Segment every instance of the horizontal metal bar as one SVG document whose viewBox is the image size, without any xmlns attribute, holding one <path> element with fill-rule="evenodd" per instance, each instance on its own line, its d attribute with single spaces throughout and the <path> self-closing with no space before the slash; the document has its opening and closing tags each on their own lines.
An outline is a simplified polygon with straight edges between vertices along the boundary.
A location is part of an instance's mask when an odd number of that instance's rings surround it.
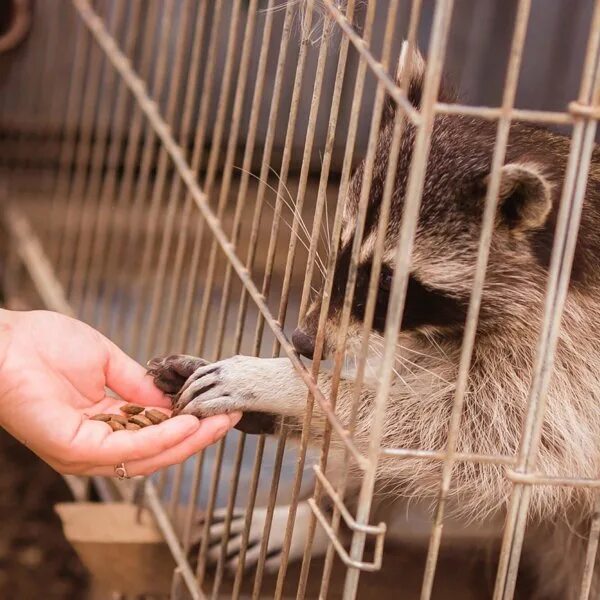
<svg viewBox="0 0 600 600">
<path fill-rule="evenodd" d="M 571 113 L 560 112 L 520 109 L 513 108 L 507 113 L 512 121 L 525 121 L 535 123 L 570 125 L 575 121 Z M 487 120 L 498 120 L 505 114 L 501 107 L 472 106 L 461 104 L 453 104 L 439 102 L 435 104 L 435 113 L 442 114 L 468 116 L 478 117 Z"/>
<path fill-rule="evenodd" d="M 447 452 L 443 451 L 437 451 L 413 449 L 393 448 L 382 448 L 380 451 L 383 456 L 402 458 L 416 458 L 418 459 L 444 461 L 448 458 Z M 453 460 L 460 462 L 474 462 L 498 464 L 509 465 L 516 465 L 516 458 L 512 456 L 495 455 L 491 455 L 472 453 L 464 453 L 458 452 L 452 455 Z"/>
<path fill-rule="evenodd" d="M 528 473 L 520 473 L 512 469 L 506 469 L 507 476 L 512 482 L 528 485 L 540 485 L 561 486 L 580 487 L 596 489 L 600 489 L 600 479 L 563 477 L 545 475 L 532 472 Z"/>
</svg>

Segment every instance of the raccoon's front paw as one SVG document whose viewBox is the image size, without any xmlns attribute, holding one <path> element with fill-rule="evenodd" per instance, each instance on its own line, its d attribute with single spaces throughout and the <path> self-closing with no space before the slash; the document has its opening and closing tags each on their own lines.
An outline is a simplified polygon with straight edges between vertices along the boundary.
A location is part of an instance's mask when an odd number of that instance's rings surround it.
<svg viewBox="0 0 600 600">
<path fill-rule="evenodd" d="M 147 362 L 147 373 L 153 377 L 154 383 L 160 390 L 169 395 L 176 396 L 180 391 L 190 376 L 198 369 L 208 364 L 207 361 L 200 358 L 188 355 L 171 355 L 164 357 L 156 357 Z"/>
<path fill-rule="evenodd" d="M 192 414 L 200 418 L 236 411 L 244 413 L 236 428 L 247 433 L 275 433 L 281 415 L 300 421 L 304 414 L 306 393 L 306 388 L 295 372 L 289 360 L 284 358 L 267 359 L 240 355 L 198 368 L 187 380 L 173 401 L 174 414 Z"/>
<path fill-rule="evenodd" d="M 265 566 L 267 572 L 277 572 L 280 564 L 290 506 L 275 506 L 267 547 Z M 267 513 L 266 508 L 257 508 L 253 512 L 244 562 L 244 569 L 250 569 L 256 566 L 259 561 Z M 225 552 L 225 568 L 232 573 L 236 572 L 241 556 L 242 537 L 245 525 L 245 512 L 236 510 L 231 521 Z M 303 501 L 298 504 L 290 548 L 289 561 L 300 560 L 303 556 L 311 510 L 307 502 Z M 223 538 L 225 534 L 225 510 L 215 511 L 209 533 L 210 544 L 207 556 L 207 564 L 216 564 L 222 552 Z M 315 532 L 311 555 L 316 556 L 324 554 L 327 547 L 327 537 L 319 526 Z"/>
<path fill-rule="evenodd" d="M 229 359 L 210 364 L 204 363 L 189 376 L 173 401 L 174 414 L 192 414 L 200 418 L 236 411 L 252 410 L 252 398 L 244 388 L 249 382 L 241 380 L 244 376 L 243 361 L 244 357 L 234 357 Z"/>
</svg>

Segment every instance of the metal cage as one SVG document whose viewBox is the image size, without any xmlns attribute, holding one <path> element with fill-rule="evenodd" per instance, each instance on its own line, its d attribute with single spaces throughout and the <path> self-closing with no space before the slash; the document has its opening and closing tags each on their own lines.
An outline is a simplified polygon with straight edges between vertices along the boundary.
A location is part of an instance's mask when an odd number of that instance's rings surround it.
<svg viewBox="0 0 600 600">
<path fill-rule="evenodd" d="M 496 105 L 449 104 L 436 101 L 452 28 L 464 27 L 464 3 L 456 2 L 461 19 L 453 19 L 455 1 L 347 1 L 206 0 L 65 0 L 59 3 L 37 3 L 30 39 L 0 62 L 3 223 L 6 230 L 3 267 L 4 294 L 12 307 L 40 305 L 79 317 L 97 327 L 139 360 L 174 351 L 215 359 L 237 353 L 288 357 L 307 387 L 306 425 L 316 403 L 328 418 L 325 432 L 307 469 L 308 428 L 291 448 L 284 421 L 275 440 L 233 434 L 193 462 L 134 485 L 134 500 L 150 508 L 175 560 L 172 594 L 201 598 L 223 594 L 226 542 L 214 570 L 207 570 L 210 522 L 220 505 L 226 532 L 237 506 L 247 510 L 241 545 L 244 556 L 256 502 L 265 504 L 266 517 L 257 570 L 250 576 L 239 563 L 230 594 L 238 599 L 249 577 L 252 598 L 262 597 L 267 544 L 278 495 L 287 494 L 290 506 L 274 597 L 283 597 L 296 509 L 307 478 L 314 481 L 308 539 L 295 594 L 305 598 L 309 577 L 320 581 L 320 597 L 327 596 L 334 562 L 344 571 L 342 597 L 356 598 L 361 573 L 381 569 L 387 524 L 370 521 L 378 461 L 413 459 L 440 463 L 440 477 L 420 598 L 431 598 L 454 465 L 460 461 L 497 464 L 513 486 L 499 554 L 494 599 L 513 598 L 532 486 L 600 487 L 600 478 L 539 473 L 535 465 L 550 377 L 600 110 L 600 2 L 585 3 L 587 46 L 580 52 L 581 81 L 566 109 L 538 110 L 516 107 L 517 90 L 533 0 L 499 4 L 512 5 L 505 66 L 500 69 L 501 101 Z M 382 430 L 394 369 L 395 342 L 400 325 L 434 119 L 439 115 L 465 115 L 497 123 L 491 173 L 446 445 L 442 448 L 383 448 Z M 513 121 L 539 123 L 571 131 L 571 145 L 548 280 L 545 314 L 519 449 L 510 456 L 458 452 L 457 442 L 510 126 Z M 383 105 L 391 98 L 398 116 L 390 147 L 398 149 L 406 120 L 417 128 L 401 230 L 391 295 L 370 443 L 366 453 L 353 442 L 356 410 L 348 423 L 336 415 L 335 402 L 315 384 L 321 361 L 305 366 L 285 333 L 306 310 L 313 284 L 323 276 L 325 305 L 330 293 L 345 199 L 354 166 L 364 158 L 364 177 L 357 223 L 358 238 L 363 230 Z M 423 98 L 418 110 L 408 101 L 404 84 L 393 77 L 402 39 L 413 45 L 429 35 Z M 334 487 L 325 473 L 332 435 L 346 446 L 346 464 L 362 473 L 356 511 L 345 504 L 345 476 Z M 580 598 L 589 598 L 600 529 L 600 512 L 596 512 L 589 533 Z M 330 542 L 322 572 L 311 570 L 311 542 L 317 528 L 324 528 Z M 359 248 L 353 249 L 339 340 L 343 339 L 356 282 Z M 387 177 L 374 255 L 380 260 L 394 182 Z M 196 564 L 189 562 L 190 527 L 202 510 L 204 532 Z M 132 497 L 128 487 L 96 479 L 101 498 Z M 345 359 L 342 341 L 331 364 L 335 391 Z M 365 327 L 368 336 L 377 286 L 370 286 Z M 68 478 L 76 497 L 85 498 L 87 482 Z M 317 500 L 329 497 L 333 515 L 323 514 Z M 364 355 L 358 362 L 357 389 L 367 367 Z M 351 537 L 347 545 L 338 534 L 342 524 Z M 323 245 L 331 246 L 327 257 L 321 259 Z"/>
</svg>

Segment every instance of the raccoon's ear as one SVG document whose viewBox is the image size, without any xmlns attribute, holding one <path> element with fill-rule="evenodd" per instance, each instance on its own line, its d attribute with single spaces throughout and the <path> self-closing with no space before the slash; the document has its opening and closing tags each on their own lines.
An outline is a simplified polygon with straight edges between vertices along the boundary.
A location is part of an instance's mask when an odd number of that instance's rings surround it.
<svg viewBox="0 0 600 600">
<path fill-rule="evenodd" d="M 552 186 L 534 164 L 505 164 L 501 170 L 498 207 L 498 221 L 511 230 L 516 232 L 536 229 L 544 225 L 552 207 Z"/>
<path fill-rule="evenodd" d="M 402 45 L 396 73 L 396 81 L 399 85 L 405 82 L 408 87 L 407 93 L 408 98 L 412 105 L 418 108 L 420 107 L 426 64 L 425 60 L 417 47 L 409 45 L 409 42 L 405 40 Z"/>
<path fill-rule="evenodd" d="M 408 99 L 415 108 L 420 108 L 424 84 L 424 80 L 426 68 L 426 62 L 419 49 L 411 45 L 405 40 L 402 45 L 401 51 L 396 72 L 396 81 L 398 85 L 404 84 L 407 88 L 407 95 Z M 456 102 L 457 96 L 452 86 L 443 78 L 442 79 L 438 95 L 439 102 Z M 384 119 L 394 117 L 396 107 L 394 102 L 388 96 Z"/>
</svg>

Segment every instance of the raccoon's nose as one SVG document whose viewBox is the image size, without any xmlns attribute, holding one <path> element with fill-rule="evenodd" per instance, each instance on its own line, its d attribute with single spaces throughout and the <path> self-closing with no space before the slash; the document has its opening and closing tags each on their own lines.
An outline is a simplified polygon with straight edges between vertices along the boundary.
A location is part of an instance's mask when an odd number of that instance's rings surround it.
<svg viewBox="0 0 600 600">
<path fill-rule="evenodd" d="M 294 330 L 292 337 L 292 342 L 294 347 L 298 353 L 312 360 L 314 354 L 315 346 L 315 340 L 309 335 L 303 331 L 299 328 Z"/>
</svg>

